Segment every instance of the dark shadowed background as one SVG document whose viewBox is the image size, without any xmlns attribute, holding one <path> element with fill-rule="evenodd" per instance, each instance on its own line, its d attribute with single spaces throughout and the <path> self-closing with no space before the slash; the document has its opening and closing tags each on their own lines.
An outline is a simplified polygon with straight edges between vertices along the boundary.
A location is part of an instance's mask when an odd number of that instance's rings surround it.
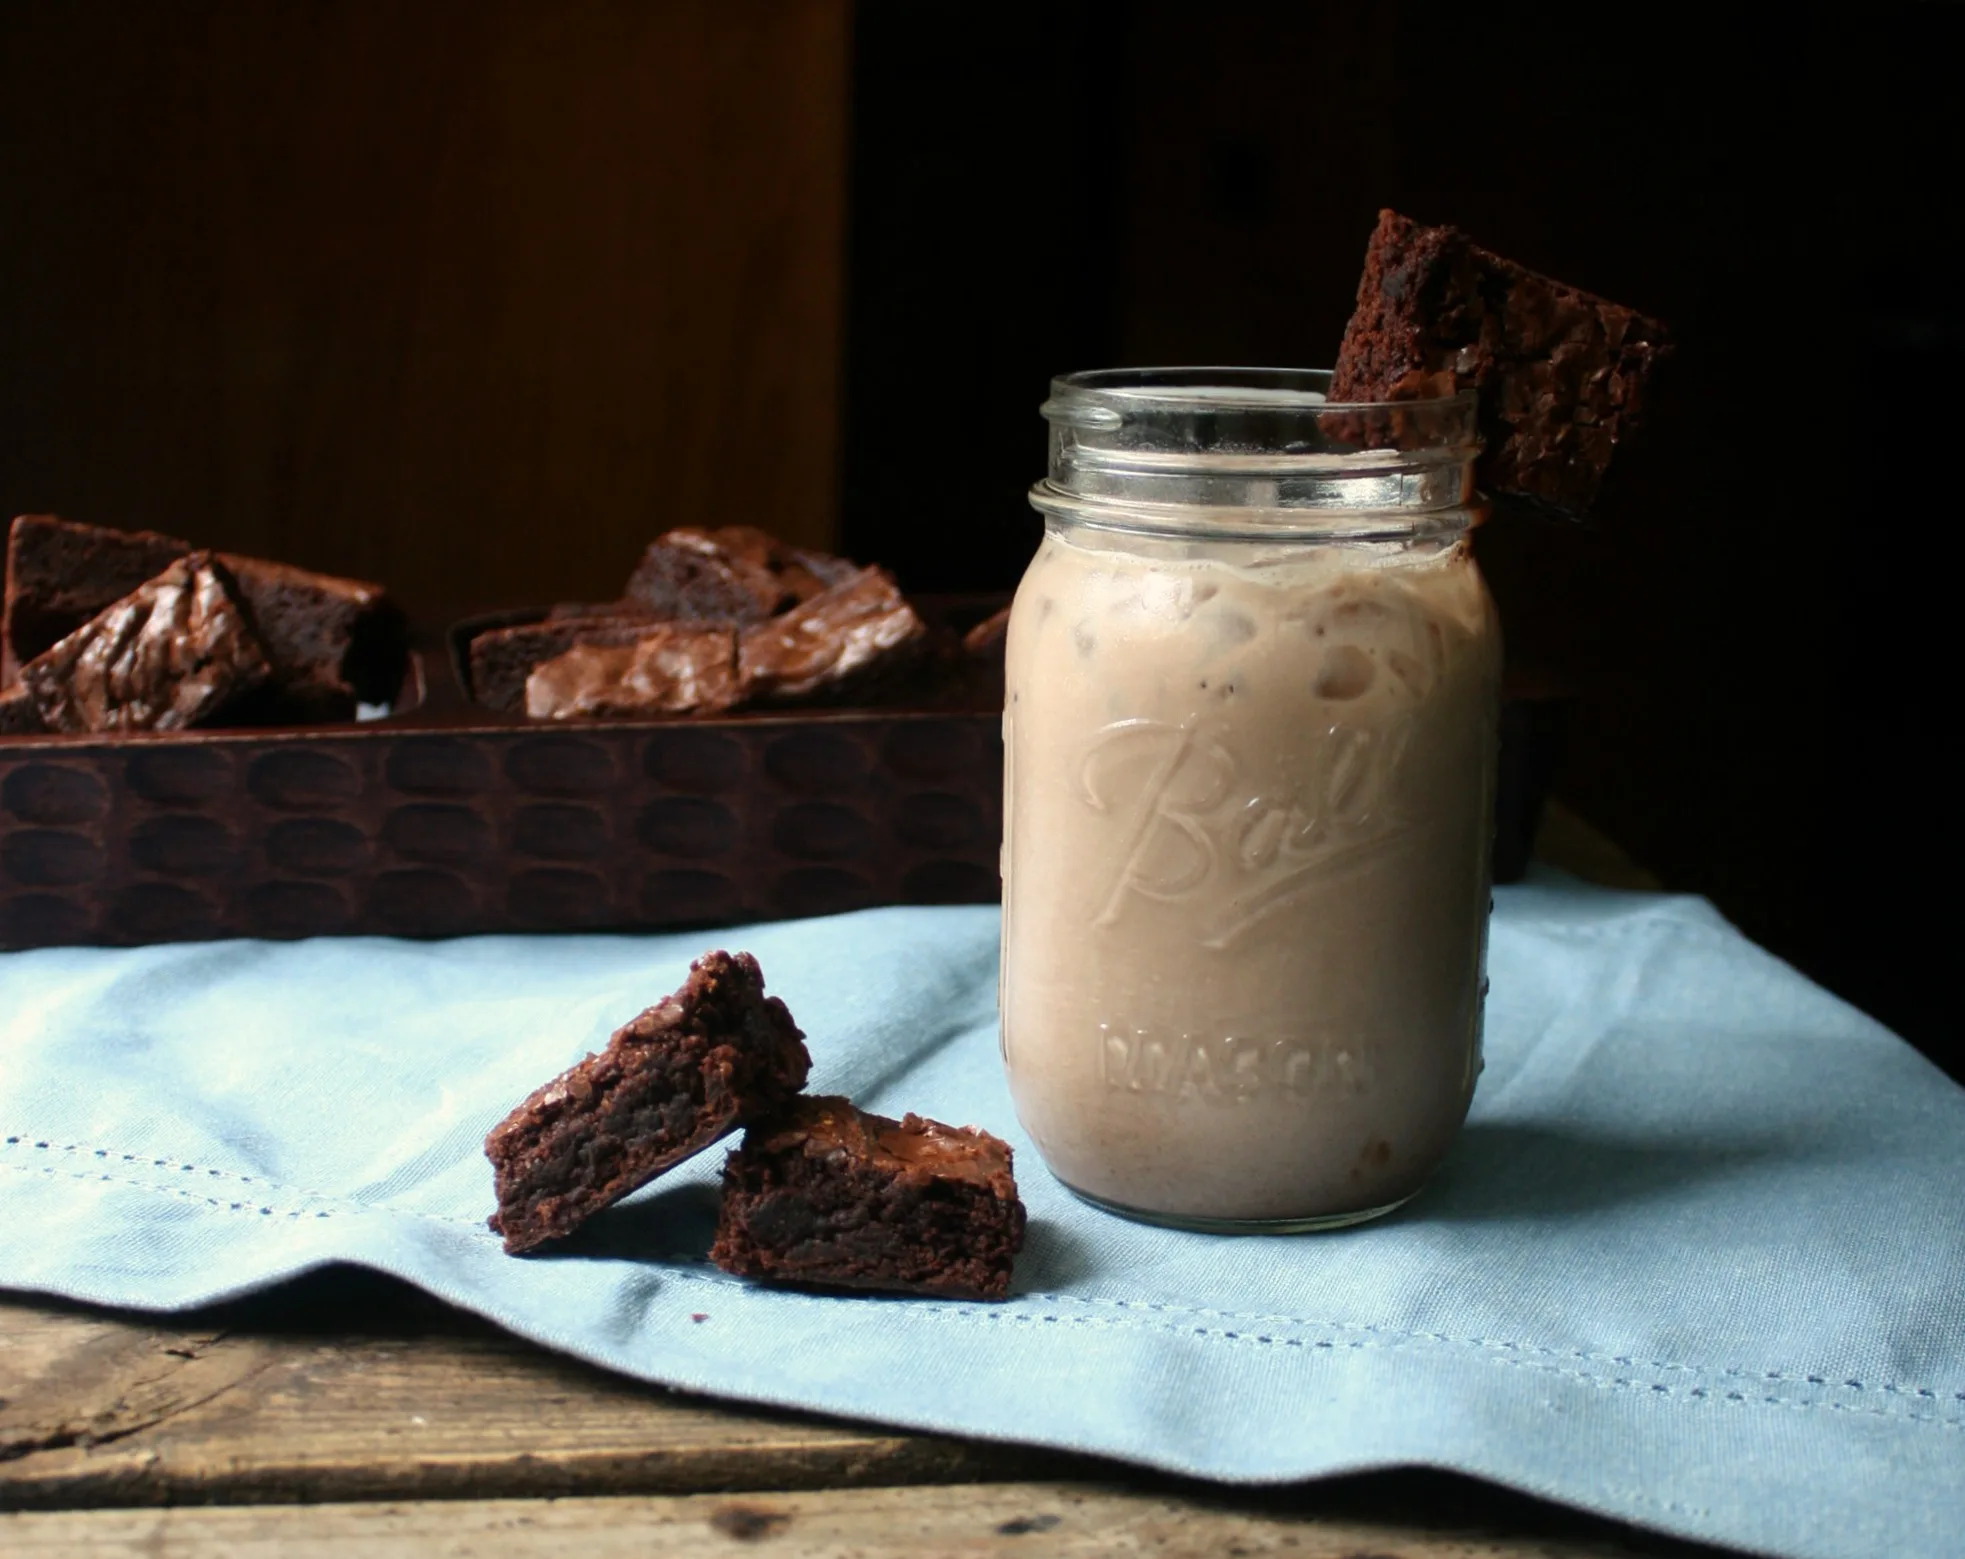
<svg viewBox="0 0 1965 1559">
<path fill-rule="evenodd" d="M 427 610 L 611 593 L 643 539 L 670 523 L 750 521 L 890 564 L 914 587 L 1008 587 L 1038 535 L 1022 495 L 1044 460 L 1037 405 L 1053 372 L 1143 362 L 1330 363 L 1377 207 L 1462 225 L 1491 248 L 1667 319 L 1682 344 L 1647 441 L 1631 450 L 1591 528 L 1501 519 L 1481 539 L 1513 651 L 1562 674 L 1583 694 L 1558 792 L 1673 886 L 1709 894 L 1746 930 L 1963 1072 L 1949 898 L 1959 825 L 1939 736 L 1959 702 L 1939 639 L 1958 502 L 1946 477 L 1961 347 L 1961 6 L 1708 9 L 1695 22 L 1638 8 L 1017 3 L 351 0 L 5 3 L 0 23 L 0 505 L 140 525 L 384 578 Z"/>
</svg>

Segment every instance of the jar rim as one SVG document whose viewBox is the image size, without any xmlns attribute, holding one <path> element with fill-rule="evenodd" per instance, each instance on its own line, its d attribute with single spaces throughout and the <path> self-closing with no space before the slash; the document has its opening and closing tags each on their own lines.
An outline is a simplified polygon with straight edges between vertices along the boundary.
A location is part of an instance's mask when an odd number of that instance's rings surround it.
<svg viewBox="0 0 1965 1559">
<path fill-rule="evenodd" d="M 1477 392 L 1470 388 L 1446 396 L 1390 401 L 1334 401 L 1327 396 L 1335 370 L 1253 365 L 1177 365 L 1076 371 L 1056 376 L 1050 382 L 1051 397 L 1039 409 L 1047 419 L 1080 425 L 1085 403 L 1107 398 L 1146 404 L 1160 410 L 1189 406 L 1198 411 L 1222 409 L 1345 413 L 1397 408 L 1409 414 L 1464 412 L 1471 421 L 1477 405 Z"/>
<path fill-rule="evenodd" d="M 1033 505 L 1058 518 L 1134 531 L 1222 533 L 1226 530 L 1372 535 L 1467 524 L 1480 438 L 1476 392 L 1398 402 L 1331 402 L 1326 398 L 1333 373 L 1323 369 L 1228 367 L 1102 369 L 1059 376 L 1041 410 L 1050 425 L 1048 475 L 1030 492 Z"/>
</svg>

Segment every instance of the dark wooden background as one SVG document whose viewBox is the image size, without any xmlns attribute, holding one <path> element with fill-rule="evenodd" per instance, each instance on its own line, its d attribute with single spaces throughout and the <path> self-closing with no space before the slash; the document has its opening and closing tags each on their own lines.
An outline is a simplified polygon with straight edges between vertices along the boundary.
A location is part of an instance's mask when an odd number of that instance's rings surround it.
<svg viewBox="0 0 1965 1559">
<path fill-rule="evenodd" d="M 1068 368 L 1157 361 L 1330 362 L 1376 207 L 1462 224 L 1500 251 L 1666 317 L 1683 345 L 1657 421 L 1590 530 L 1502 522 L 1482 542 L 1513 647 L 1565 672 L 1585 694 L 1559 790 L 1675 886 L 1709 894 L 1748 931 L 1964 1072 L 1947 887 L 1960 828 L 1940 735 L 1957 700 L 1941 628 L 1954 617 L 1943 575 L 1958 506 L 1946 472 L 1965 319 L 1961 303 L 1961 6 L 1711 8 L 1691 18 L 1634 7 L 1307 6 L 1280 0 L 1007 0 L 984 8 L 929 0 L 361 0 L 3 0 L 0 13 L 0 506 L 139 525 L 382 578 L 425 607 L 610 593 L 644 539 L 670 523 L 746 520 L 892 564 L 915 587 L 1008 586 L 1038 534 L 1022 492 L 1042 468 L 1044 382 Z"/>
<path fill-rule="evenodd" d="M 849 11 L 835 0 L 6 0 L 0 12 L 0 493 L 9 512 L 43 508 L 383 579 L 414 602 L 464 603 L 613 594 L 649 536 L 670 524 L 745 520 L 816 542 L 834 533 Z"/>
<path fill-rule="evenodd" d="M 847 541 L 926 581 L 1009 580 L 1038 531 L 1021 501 L 1045 454 L 1036 410 L 1048 373 L 1092 364 L 1231 361 L 1330 363 L 1377 207 L 1462 225 L 1495 249 L 1669 320 L 1682 346 L 1648 442 L 1633 449 L 1592 529 L 1498 522 L 1481 543 L 1513 649 L 1564 671 L 1585 693 L 1558 790 L 1676 887 L 1708 894 L 1752 935 L 1890 1023 L 1965 1077 L 1951 907 L 1961 810 L 1950 800 L 1951 588 L 1944 569 L 1961 502 L 1945 467 L 1961 403 L 1964 116 L 1951 74 L 1965 53 L 1962 6 L 1648 8 L 1394 3 L 1336 8 L 1267 1 L 1086 3 L 992 7 L 989 24 L 953 29 L 942 7 L 863 4 L 859 23 L 844 504 Z"/>
</svg>

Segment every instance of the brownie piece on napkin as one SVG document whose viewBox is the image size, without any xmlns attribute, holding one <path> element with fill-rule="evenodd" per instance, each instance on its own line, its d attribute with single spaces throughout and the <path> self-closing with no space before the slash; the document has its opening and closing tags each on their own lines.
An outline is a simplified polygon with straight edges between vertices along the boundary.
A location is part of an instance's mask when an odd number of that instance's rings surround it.
<svg viewBox="0 0 1965 1559">
<path fill-rule="evenodd" d="M 1007 1144 L 980 1129 L 951 1127 L 910 1114 L 898 1121 L 859 1110 L 842 1097 L 800 1097 L 780 1114 L 752 1124 L 726 1164 L 718 1232 L 711 1256 L 718 1266 L 740 1276 L 823 1286 L 886 1290 L 974 1299 L 1004 1299 L 1026 1225 Z"/>
<path fill-rule="evenodd" d="M 716 951 L 696 961 L 683 987 L 615 1032 L 608 1045 L 531 1094 L 486 1139 L 485 1150 L 494 1167 L 498 1211 L 489 1221 L 509 1252 L 520 1253 L 570 1233 L 586 1219 L 745 1122 L 775 1111 L 803 1087 L 811 1063 L 802 1036 L 781 999 L 765 996 L 762 975 L 751 954 Z"/>
<path fill-rule="evenodd" d="M 533 669 L 525 682 L 525 711 L 530 718 L 551 719 L 724 712 L 740 701 L 736 628 L 726 624 L 676 622 L 652 625 L 628 644 L 578 644 Z"/>
<path fill-rule="evenodd" d="M 681 620 L 718 620 L 744 623 L 760 621 L 792 607 L 851 576 L 856 570 L 848 560 L 793 547 L 751 526 L 730 526 L 713 529 L 682 527 L 667 531 L 650 545 L 626 586 L 627 600 L 658 618 Z"/>
<path fill-rule="evenodd" d="M 1589 511 L 1618 445 L 1641 421 L 1649 378 L 1670 347 L 1660 322 L 1524 268 L 1477 246 L 1452 227 L 1425 227 L 1386 209 L 1372 234 L 1354 311 L 1340 348 L 1330 393 L 1333 402 L 1430 398 L 1476 388 L 1485 447 L 1478 478 L 1488 492 L 1524 497 L 1574 516 Z"/>
<path fill-rule="evenodd" d="M 740 676 L 748 697 L 763 702 L 839 698 L 860 693 L 913 665 L 929 644 L 928 628 L 901 593 L 891 573 L 868 566 L 775 618 L 745 628 L 740 639 Z"/>
<path fill-rule="evenodd" d="M 63 732 L 119 732 L 184 729 L 205 722 L 266 682 L 272 673 L 262 644 L 238 602 L 229 572 L 210 553 L 192 553 L 95 616 L 22 667 L 21 678 L 48 729 Z"/>
</svg>

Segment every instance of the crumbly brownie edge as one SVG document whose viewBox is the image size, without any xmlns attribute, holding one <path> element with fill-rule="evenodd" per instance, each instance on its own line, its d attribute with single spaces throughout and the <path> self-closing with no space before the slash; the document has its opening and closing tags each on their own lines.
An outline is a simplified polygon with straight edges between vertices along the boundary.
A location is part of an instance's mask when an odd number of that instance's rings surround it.
<svg viewBox="0 0 1965 1559">
<path fill-rule="evenodd" d="M 1478 388 L 1484 450 L 1477 475 L 1486 491 L 1577 517 L 1591 509 L 1617 449 L 1642 423 L 1650 376 L 1671 351 L 1668 333 L 1659 321 L 1482 249 L 1454 227 L 1425 227 L 1390 210 L 1382 211 L 1368 247 L 1354 312 L 1347 326 L 1330 389 L 1335 401 L 1387 401 Z"/>
<path fill-rule="evenodd" d="M 1403 377 L 1423 368 L 1433 336 L 1425 314 L 1441 305 L 1457 261 L 1465 261 L 1468 244 L 1453 228 L 1426 228 L 1389 209 L 1381 212 L 1368 245 L 1354 305 L 1339 349 L 1329 393 L 1333 402 L 1371 403 L 1390 399 L 1393 386 Z"/>
<path fill-rule="evenodd" d="M 345 697 L 351 715 L 353 703 L 386 704 L 398 694 L 408 665 L 409 629 L 407 616 L 382 586 L 374 582 L 330 575 L 262 559 L 221 553 L 221 560 L 231 569 L 283 687 L 297 704 L 321 704 L 337 693 Z"/>
<path fill-rule="evenodd" d="M 116 601 L 21 668 L 21 680 L 34 699 L 41 719 L 50 731 L 100 733 L 185 729 L 216 722 L 267 682 L 272 673 L 263 646 L 239 600 L 235 578 L 212 553 L 196 551 L 176 561 L 134 591 Z"/>
<path fill-rule="evenodd" d="M 626 1068 L 612 1049 L 588 1060 L 530 1097 L 508 1121 L 487 1142 L 498 1206 L 488 1225 L 504 1237 L 506 1251 L 517 1254 L 571 1233 L 590 1217 L 738 1127 L 739 1103 L 733 1092 L 706 1087 L 708 1078 L 734 1069 L 729 1046 L 703 1052 L 685 1051 L 670 1068 Z M 553 1109 L 559 1088 L 601 1096 L 596 1110 L 568 1112 Z"/>
<path fill-rule="evenodd" d="M 624 586 L 623 597 L 658 617 L 678 621 L 726 621 L 746 623 L 765 620 L 777 607 L 781 589 L 763 559 L 744 555 L 747 549 L 730 545 L 718 532 L 683 527 L 663 534 L 650 544 Z"/>
<path fill-rule="evenodd" d="M 941 1185 L 897 1218 L 880 1214 L 895 1185 L 894 1177 L 857 1169 L 808 1185 L 752 1185 L 739 1148 L 727 1164 L 712 1262 L 736 1276 L 809 1287 L 894 1292 L 979 1300 L 1007 1298 L 1015 1254 L 1021 1246 L 1025 1221 L 1021 1203 L 1003 1202 L 982 1187 Z M 774 1239 L 759 1226 L 782 1219 L 787 1202 L 811 1208 L 814 1230 L 798 1240 Z"/>
<path fill-rule="evenodd" d="M 781 999 L 764 994 L 762 974 L 751 954 L 714 952 L 696 961 L 684 986 L 616 1031 L 607 1047 L 530 1094 L 485 1140 L 500 1207 L 491 1222 L 514 1253 L 568 1233 L 590 1216 L 744 1123 L 780 1108 L 803 1087 L 811 1061 L 801 1033 Z M 639 1137 L 611 1132 L 623 1144 L 621 1168 L 602 1177 L 568 1175 L 569 1156 L 604 1136 L 624 1111 L 646 1126 L 646 1111 L 662 1097 L 671 1120 Z"/>
<path fill-rule="evenodd" d="M 9 527 L 4 598 L 0 598 L 0 640 L 5 646 L 5 677 L 11 678 L 21 666 L 195 549 L 187 541 L 149 531 L 125 532 L 40 514 L 16 516 Z"/>
<path fill-rule="evenodd" d="M 484 707 L 508 713 L 523 713 L 525 704 L 525 684 L 533 669 L 578 644 L 620 645 L 632 643 L 660 624 L 646 617 L 579 617 L 529 623 L 481 632 L 471 639 L 467 655 L 473 701 Z"/>
<path fill-rule="evenodd" d="M 486 1140 L 499 1206 L 489 1225 L 505 1237 L 507 1251 L 517 1253 L 571 1233 L 587 1219 L 738 1128 L 747 1118 L 776 1109 L 804 1070 L 794 1065 L 771 1066 L 736 1045 L 698 1047 L 690 1034 L 670 1067 L 632 1066 L 614 1045 L 537 1091 Z M 561 1090 L 600 1096 L 597 1104 L 568 1111 L 555 1108 L 565 1096 Z M 598 1142 L 619 1143 L 604 1174 L 591 1174 Z M 576 1161 L 590 1166 L 586 1175 L 569 1169 Z"/>
<path fill-rule="evenodd" d="M 954 1130 L 912 1116 L 899 1124 L 855 1110 L 845 1099 L 795 1099 L 782 1117 L 754 1123 L 726 1162 L 713 1262 L 736 1275 L 814 1287 L 872 1290 L 985 1300 L 1006 1298 L 1027 1218 L 1016 1192 L 1009 1147 L 986 1133 Z M 864 1148 L 868 1142 L 897 1127 L 902 1133 L 939 1134 L 948 1164 L 973 1163 L 985 1154 L 995 1162 L 980 1179 L 937 1171 L 931 1158 L 903 1168 Z M 851 1113 L 861 1130 L 843 1135 L 808 1128 L 807 1118 L 830 1107 Z M 811 1154 L 806 1147 L 817 1136 L 834 1150 Z M 980 1150 L 974 1157 L 960 1152 L 965 1137 Z"/>
</svg>

